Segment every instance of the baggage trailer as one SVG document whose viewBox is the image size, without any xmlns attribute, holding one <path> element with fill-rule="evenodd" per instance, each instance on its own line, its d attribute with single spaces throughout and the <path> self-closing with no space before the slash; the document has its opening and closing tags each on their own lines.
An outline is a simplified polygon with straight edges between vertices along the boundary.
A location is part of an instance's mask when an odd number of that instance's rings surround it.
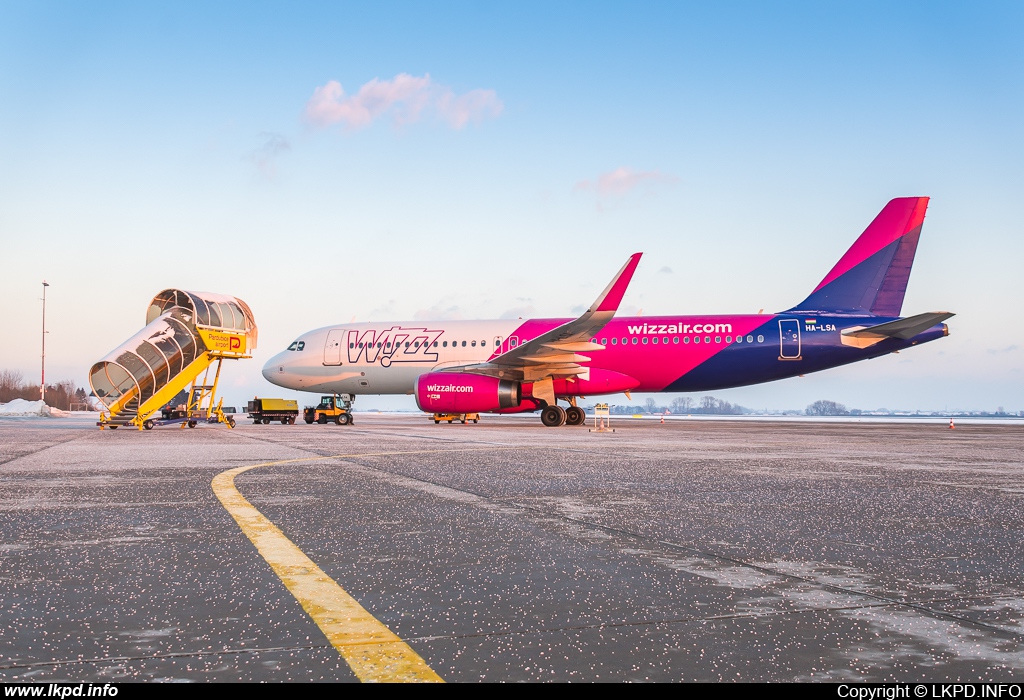
<svg viewBox="0 0 1024 700">
<path fill-rule="evenodd" d="M 470 420 L 474 423 L 478 423 L 480 417 L 479 413 L 436 413 L 432 415 L 432 417 L 435 424 L 439 424 L 442 420 L 446 420 L 450 424 L 455 420 L 459 420 L 462 424 L 466 424 Z"/>
<path fill-rule="evenodd" d="M 258 397 L 248 402 L 247 413 L 254 423 L 268 424 L 272 421 L 279 421 L 284 425 L 294 424 L 299 413 L 297 401 L 291 400 Z"/>
</svg>

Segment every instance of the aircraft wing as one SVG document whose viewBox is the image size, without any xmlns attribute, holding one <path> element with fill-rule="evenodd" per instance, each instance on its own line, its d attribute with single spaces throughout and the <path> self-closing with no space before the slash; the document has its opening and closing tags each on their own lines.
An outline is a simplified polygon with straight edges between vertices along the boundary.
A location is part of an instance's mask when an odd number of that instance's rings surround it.
<svg viewBox="0 0 1024 700">
<path fill-rule="evenodd" d="M 614 316 L 642 255 L 636 252 L 627 261 L 591 306 L 580 317 L 544 333 L 484 363 L 444 368 L 444 372 L 467 372 L 537 383 L 545 383 L 549 387 L 551 377 L 588 376 L 589 370 L 583 365 L 591 359 L 582 353 L 604 350 L 603 346 L 593 342 L 593 338 Z M 535 388 L 534 395 L 544 399 L 545 387 L 541 386 L 539 396 Z M 548 403 L 554 403 L 553 392 Z"/>
</svg>

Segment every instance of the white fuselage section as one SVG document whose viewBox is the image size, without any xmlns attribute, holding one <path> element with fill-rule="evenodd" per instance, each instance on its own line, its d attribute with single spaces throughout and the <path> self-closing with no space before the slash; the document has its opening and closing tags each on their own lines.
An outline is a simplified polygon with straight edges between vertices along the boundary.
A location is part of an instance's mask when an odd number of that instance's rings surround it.
<svg viewBox="0 0 1024 700">
<path fill-rule="evenodd" d="M 286 349 L 269 360 L 263 370 L 265 378 L 276 385 L 291 389 L 316 393 L 359 394 L 412 394 L 418 377 L 424 373 L 450 366 L 484 362 L 498 350 L 506 351 L 526 340 L 513 335 L 523 320 L 489 320 L 485 321 L 461 321 L 346 324 L 321 328 L 303 334 Z"/>
</svg>

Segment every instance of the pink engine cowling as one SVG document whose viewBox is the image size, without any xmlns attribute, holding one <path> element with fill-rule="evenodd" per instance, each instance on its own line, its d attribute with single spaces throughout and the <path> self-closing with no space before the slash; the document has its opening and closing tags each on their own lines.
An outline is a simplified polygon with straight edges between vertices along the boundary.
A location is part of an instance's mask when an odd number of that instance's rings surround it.
<svg viewBox="0 0 1024 700">
<path fill-rule="evenodd" d="M 434 372 L 419 376 L 417 382 L 415 396 L 421 410 L 432 413 L 464 413 L 491 412 L 518 407 L 521 401 L 519 383 L 486 376 L 464 373 L 454 373 Z"/>
</svg>

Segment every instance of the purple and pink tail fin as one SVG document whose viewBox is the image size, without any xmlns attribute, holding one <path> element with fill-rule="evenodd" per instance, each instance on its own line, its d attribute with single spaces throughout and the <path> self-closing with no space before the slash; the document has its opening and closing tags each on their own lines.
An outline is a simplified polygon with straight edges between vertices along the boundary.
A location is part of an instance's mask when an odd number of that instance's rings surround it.
<svg viewBox="0 0 1024 700">
<path fill-rule="evenodd" d="M 900 314 L 929 198 L 925 197 L 909 197 L 891 200 L 814 290 L 804 301 L 789 311 L 796 312 L 813 312 L 866 313 L 893 318 Z"/>
</svg>

